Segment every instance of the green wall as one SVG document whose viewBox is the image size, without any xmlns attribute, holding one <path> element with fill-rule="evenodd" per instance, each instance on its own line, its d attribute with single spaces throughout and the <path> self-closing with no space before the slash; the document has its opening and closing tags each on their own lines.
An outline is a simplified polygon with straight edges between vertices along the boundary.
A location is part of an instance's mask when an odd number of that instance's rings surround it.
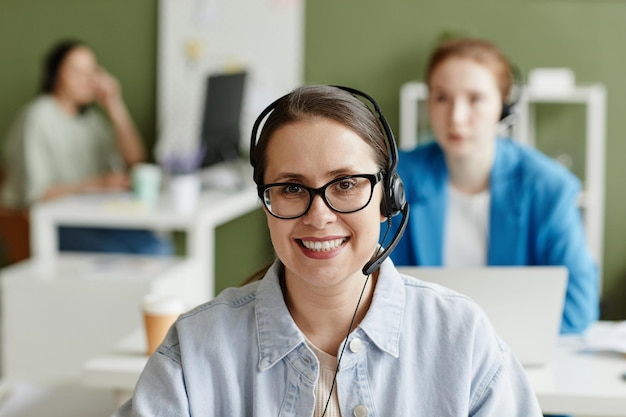
<svg viewBox="0 0 626 417">
<path fill-rule="evenodd" d="M 603 318 L 626 319 L 626 204 L 626 194 L 623 183 L 626 178 L 626 140 L 626 127 L 621 123 L 626 112 L 626 84 L 624 76 L 626 56 L 623 52 L 623 41 L 626 37 L 626 1 L 594 0 L 389 0 L 385 1 L 357 0 L 313 0 L 306 3 L 305 66 L 305 81 L 310 82 L 346 84 L 363 89 L 376 97 L 393 127 L 397 131 L 400 86 L 406 81 L 421 79 L 429 50 L 443 32 L 458 32 L 490 39 L 503 49 L 525 74 L 530 68 L 542 66 L 560 66 L 573 68 L 579 82 L 600 82 L 606 85 L 608 92 L 608 112 L 606 170 L 606 216 L 603 282 L 605 306 Z M 556 140 L 565 141 L 576 161 L 580 146 L 566 141 L 579 143 L 582 133 L 579 126 L 558 134 Z M 550 138 L 543 138 L 539 143 L 557 152 L 562 145 L 550 145 Z M 564 118 L 580 119 L 582 114 L 579 108 Z M 554 124 L 570 126 L 567 121 Z M 558 115 L 561 110 L 552 110 Z"/>
<path fill-rule="evenodd" d="M 0 133 L 4 136 L 10 123 L 26 102 L 37 94 L 39 88 L 43 55 L 59 39 L 68 37 L 82 39 L 94 49 L 101 64 L 119 79 L 129 108 L 148 145 L 152 145 L 155 136 L 156 58 L 156 25 L 157 9 L 155 0 L 0 0 L 0 54 L 2 58 L 0 84 Z"/>
</svg>

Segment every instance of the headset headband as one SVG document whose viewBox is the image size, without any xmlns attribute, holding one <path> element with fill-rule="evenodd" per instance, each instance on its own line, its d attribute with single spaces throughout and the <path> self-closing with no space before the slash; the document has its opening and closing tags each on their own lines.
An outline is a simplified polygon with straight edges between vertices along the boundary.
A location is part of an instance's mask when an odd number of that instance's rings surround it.
<svg viewBox="0 0 626 417">
<path fill-rule="evenodd" d="M 371 96 L 359 90 L 349 87 L 334 85 L 329 85 L 350 93 L 354 96 L 359 96 L 365 98 L 373 107 L 378 118 L 387 142 L 389 154 L 389 164 L 387 168 L 387 175 L 394 175 L 398 162 L 398 153 L 393 133 L 378 104 Z M 293 93 L 290 92 L 275 100 L 263 110 L 257 118 L 253 125 L 251 139 L 249 156 L 252 167 L 256 169 L 256 161 L 254 157 L 255 150 L 258 139 L 258 133 L 260 125 L 270 113 L 274 110 L 278 103 Z"/>
</svg>

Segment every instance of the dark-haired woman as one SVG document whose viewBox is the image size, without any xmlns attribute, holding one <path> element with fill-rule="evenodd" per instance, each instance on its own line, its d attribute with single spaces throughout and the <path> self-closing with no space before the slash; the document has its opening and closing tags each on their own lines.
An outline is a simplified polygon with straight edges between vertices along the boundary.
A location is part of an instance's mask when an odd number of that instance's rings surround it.
<svg viewBox="0 0 626 417">
<path fill-rule="evenodd" d="M 118 81 L 99 65 L 93 51 L 83 43 L 76 41 L 63 41 L 53 47 L 44 61 L 42 89 L 39 96 L 27 105 L 9 131 L 5 144 L 4 160 L 7 176 L 2 195 L 3 204 L 12 207 L 27 207 L 35 202 L 78 193 L 116 191 L 129 188 L 130 182 L 126 169 L 144 160 L 146 149 L 123 100 Z M 79 228 L 64 227 L 59 230 L 60 250 L 166 254 L 171 251 L 169 243 L 160 240 L 147 231 Z M 95 108 L 94 103 L 98 104 L 101 110 Z"/>
</svg>

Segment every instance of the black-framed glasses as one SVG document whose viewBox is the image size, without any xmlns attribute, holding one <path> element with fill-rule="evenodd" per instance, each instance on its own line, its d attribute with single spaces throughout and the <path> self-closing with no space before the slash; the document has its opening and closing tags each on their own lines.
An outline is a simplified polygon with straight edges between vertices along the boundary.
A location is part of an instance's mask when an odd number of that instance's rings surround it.
<svg viewBox="0 0 626 417">
<path fill-rule="evenodd" d="M 374 186 L 383 179 L 384 175 L 382 171 L 376 174 L 367 174 L 351 175 L 338 178 L 318 188 L 313 188 L 297 183 L 275 183 L 257 186 L 258 194 L 269 213 L 275 217 L 282 219 L 294 219 L 305 215 L 309 210 L 316 195 L 320 195 L 327 206 L 335 212 L 344 213 L 350 213 L 358 211 L 366 207 L 372 199 Z"/>
</svg>

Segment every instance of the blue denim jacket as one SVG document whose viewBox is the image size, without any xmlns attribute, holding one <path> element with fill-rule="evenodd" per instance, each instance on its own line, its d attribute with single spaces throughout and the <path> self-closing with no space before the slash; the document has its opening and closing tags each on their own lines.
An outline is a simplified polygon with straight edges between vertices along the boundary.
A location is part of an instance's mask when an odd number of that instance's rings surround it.
<svg viewBox="0 0 626 417">
<path fill-rule="evenodd" d="M 383 263 L 369 311 L 356 329 L 349 335 L 336 383 L 342 415 L 456 417 L 483 416 L 541 416 L 537 400 L 518 361 L 495 333 L 484 313 L 468 298 L 445 288 L 400 275 L 389 259 Z M 134 397 L 121 407 L 115 416 L 246 416 L 291 417 L 312 416 L 314 411 L 314 389 L 318 375 L 318 360 L 306 343 L 303 335 L 294 322 L 284 302 L 278 277 L 281 266 L 278 260 L 262 280 L 243 287 L 225 290 L 215 299 L 181 316 L 157 351 L 151 356 L 137 384 Z"/>
</svg>

